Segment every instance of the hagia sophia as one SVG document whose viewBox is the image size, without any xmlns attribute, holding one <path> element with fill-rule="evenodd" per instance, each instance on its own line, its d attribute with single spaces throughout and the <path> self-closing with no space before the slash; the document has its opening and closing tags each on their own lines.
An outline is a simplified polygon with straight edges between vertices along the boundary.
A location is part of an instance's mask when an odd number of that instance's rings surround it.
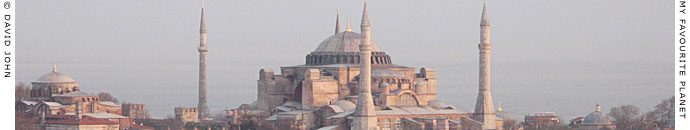
<svg viewBox="0 0 690 130">
<path fill-rule="evenodd" d="M 339 18 L 336 18 L 335 34 L 325 39 L 310 53 L 306 55 L 305 65 L 287 66 L 281 66 L 279 74 L 270 69 L 259 69 L 259 78 L 257 82 L 257 101 L 249 104 L 245 104 L 236 109 L 228 111 L 230 124 L 240 127 L 249 123 L 256 125 L 257 129 L 296 129 L 343 130 L 347 129 L 360 130 L 366 129 L 397 130 L 405 129 L 456 130 L 502 129 L 502 118 L 497 118 L 494 110 L 490 90 L 490 53 L 491 45 L 489 41 L 490 27 L 487 10 L 485 5 L 480 23 L 481 31 L 481 40 L 479 44 L 480 56 L 480 87 L 475 112 L 468 112 L 457 109 L 453 106 L 437 100 L 437 81 L 434 68 L 420 68 L 419 72 L 415 72 L 415 68 L 402 65 L 394 64 L 393 58 L 371 39 L 370 25 L 366 2 L 362 16 L 361 33 L 352 32 L 348 24 L 345 30 L 340 30 Z"/>
</svg>

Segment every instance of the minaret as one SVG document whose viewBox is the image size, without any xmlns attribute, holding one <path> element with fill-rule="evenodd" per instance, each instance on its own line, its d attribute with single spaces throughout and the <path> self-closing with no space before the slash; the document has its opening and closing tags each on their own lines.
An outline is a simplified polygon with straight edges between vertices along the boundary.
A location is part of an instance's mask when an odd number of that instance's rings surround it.
<svg viewBox="0 0 690 130">
<path fill-rule="evenodd" d="M 339 33 L 340 31 L 339 16 L 339 9 L 337 9 L 336 24 L 335 30 L 335 34 Z"/>
<path fill-rule="evenodd" d="M 372 49 L 370 43 L 370 34 L 371 28 L 370 23 L 368 17 L 367 5 L 365 1 L 363 12 L 361 24 L 361 34 L 362 36 L 360 48 L 360 77 L 359 81 L 360 85 L 360 89 L 356 109 L 353 115 L 353 126 L 351 126 L 351 130 L 377 130 L 378 128 L 373 99 L 371 92 L 371 57 Z"/>
<path fill-rule="evenodd" d="M 207 104 L 207 98 L 206 65 L 206 53 L 208 52 L 208 48 L 206 44 L 206 33 L 207 35 L 206 29 L 204 13 L 204 9 L 203 0 L 202 2 L 201 14 L 200 31 L 200 45 L 198 49 L 200 55 L 199 70 L 199 90 L 198 111 L 198 116 L 199 120 L 202 120 L 209 116 L 209 112 Z"/>
<path fill-rule="evenodd" d="M 479 75 L 479 91 L 474 113 L 473 118 L 475 120 L 483 123 L 482 129 L 496 129 L 495 120 L 496 117 L 492 100 L 490 88 L 491 88 L 490 57 L 491 44 L 490 43 L 490 23 L 488 17 L 488 13 L 486 7 L 486 0 L 485 0 L 481 19 L 480 28 L 480 38 L 481 40 L 478 46 L 480 52 Z"/>
</svg>

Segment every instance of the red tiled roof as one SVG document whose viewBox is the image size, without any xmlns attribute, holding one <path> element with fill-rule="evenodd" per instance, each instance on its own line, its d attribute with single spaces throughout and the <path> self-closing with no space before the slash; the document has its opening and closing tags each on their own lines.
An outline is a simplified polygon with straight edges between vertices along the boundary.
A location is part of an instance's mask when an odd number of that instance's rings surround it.
<svg viewBox="0 0 690 130">
<path fill-rule="evenodd" d="M 207 120 L 199 120 L 199 123 L 225 123 L 221 121 Z"/>
<path fill-rule="evenodd" d="M 87 116 L 83 116 L 81 120 L 77 120 L 76 117 L 72 117 L 61 120 L 47 120 L 46 123 L 49 124 L 56 124 L 75 125 L 116 125 L 120 123 L 116 122 L 110 121 L 106 119 L 100 119 Z"/>
</svg>

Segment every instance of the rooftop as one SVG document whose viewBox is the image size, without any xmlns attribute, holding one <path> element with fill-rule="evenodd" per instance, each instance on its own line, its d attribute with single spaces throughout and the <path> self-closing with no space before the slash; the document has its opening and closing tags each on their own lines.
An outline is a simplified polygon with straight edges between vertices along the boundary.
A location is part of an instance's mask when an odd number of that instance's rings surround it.
<svg viewBox="0 0 690 130">
<path fill-rule="evenodd" d="M 423 106 L 403 107 L 399 107 L 395 106 L 397 107 L 390 107 L 389 106 L 390 110 L 378 110 L 376 111 L 376 115 L 426 115 L 447 114 L 466 114 L 467 112 L 455 109 L 446 109 L 444 110 L 434 109 L 428 106 Z"/>
</svg>

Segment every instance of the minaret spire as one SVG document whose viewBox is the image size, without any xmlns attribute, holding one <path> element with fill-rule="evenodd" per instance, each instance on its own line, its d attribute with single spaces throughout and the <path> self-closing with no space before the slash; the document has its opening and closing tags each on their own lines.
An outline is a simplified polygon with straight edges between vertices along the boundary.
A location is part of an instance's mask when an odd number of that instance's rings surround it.
<svg viewBox="0 0 690 130">
<path fill-rule="evenodd" d="M 346 28 L 345 32 L 351 32 L 350 23 L 349 19 L 347 19 Z"/>
<path fill-rule="evenodd" d="M 53 72 L 57 72 L 57 65 L 55 64 L 53 64 Z"/>
<path fill-rule="evenodd" d="M 339 17 L 340 12 L 338 8 L 337 10 L 336 23 L 335 32 L 336 34 L 340 32 L 340 28 Z"/>
<path fill-rule="evenodd" d="M 208 117 L 209 113 L 208 107 L 207 104 L 207 92 L 206 71 L 206 53 L 208 52 L 208 48 L 206 44 L 206 34 L 207 34 L 205 21 L 204 10 L 204 5 L 203 0 L 202 1 L 201 11 L 200 32 L 200 45 L 198 49 L 200 55 L 199 70 L 199 90 L 198 111 L 198 116 L 199 120 L 202 120 Z"/>
<path fill-rule="evenodd" d="M 361 28 L 361 36 L 362 34 L 361 45 L 359 46 L 360 52 L 360 77 L 359 81 L 360 85 L 360 89 L 356 109 L 353 115 L 353 126 L 351 126 L 351 130 L 377 130 L 378 128 L 377 119 L 373 99 L 371 92 L 371 69 L 372 71 L 371 63 L 371 59 L 372 49 L 370 41 L 371 37 L 370 35 L 371 31 L 371 27 L 369 21 L 367 8 L 367 4 L 365 1 L 364 8 L 362 17 Z"/>
<path fill-rule="evenodd" d="M 368 14 L 367 3 L 365 0 L 364 6 L 362 18 L 361 25 L 361 27 L 371 27 L 369 20 Z"/>
<path fill-rule="evenodd" d="M 486 0 L 485 0 L 482 13 L 480 25 L 480 42 L 478 46 L 480 54 L 479 71 L 479 91 L 474 113 L 473 118 L 475 120 L 483 123 L 482 128 L 485 129 L 496 129 L 496 117 L 493 103 L 491 93 L 491 73 L 490 69 L 491 61 L 490 63 L 491 58 L 490 29 L 490 24 L 488 16 L 488 11 L 486 7 Z"/>
<path fill-rule="evenodd" d="M 481 24 L 479 25 L 483 25 L 490 26 L 490 22 L 488 16 L 488 11 L 486 5 L 486 0 L 484 0 L 484 2 L 482 14 L 481 19 Z"/>
</svg>

